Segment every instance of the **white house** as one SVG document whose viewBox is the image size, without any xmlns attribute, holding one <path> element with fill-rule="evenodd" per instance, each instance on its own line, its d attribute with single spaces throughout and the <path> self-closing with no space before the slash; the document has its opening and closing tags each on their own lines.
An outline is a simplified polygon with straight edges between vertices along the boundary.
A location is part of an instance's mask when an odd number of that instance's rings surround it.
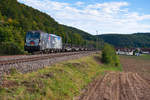
<svg viewBox="0 0 150 100">
<path fill-rule="evenodd" d="M 134 50 L 130 49 L 132 50 L 128 49 L 118 49 L 117 51 L 116 49 L 116 54 L 121 55 L 127 55 L 131 56 L 134 55 Z"/>
</svg>

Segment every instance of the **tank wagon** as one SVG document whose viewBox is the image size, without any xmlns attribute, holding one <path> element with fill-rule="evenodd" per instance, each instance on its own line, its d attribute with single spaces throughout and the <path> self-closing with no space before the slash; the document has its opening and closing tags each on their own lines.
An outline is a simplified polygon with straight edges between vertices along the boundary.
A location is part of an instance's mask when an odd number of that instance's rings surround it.
<svg viewBox="0 0 150 100">
<path fill-rule="evenodd" d="M 45 52 L 52 52 L 61 51 L 62 49 L 62 38 L 59 36 L 53 34 L 45 33 L 41 31 L 30 31 L 26 33 L 25 44 L 25 51 L 27 51 L 31 53 L 34 52 L 38 51 Z"/>
</svg>

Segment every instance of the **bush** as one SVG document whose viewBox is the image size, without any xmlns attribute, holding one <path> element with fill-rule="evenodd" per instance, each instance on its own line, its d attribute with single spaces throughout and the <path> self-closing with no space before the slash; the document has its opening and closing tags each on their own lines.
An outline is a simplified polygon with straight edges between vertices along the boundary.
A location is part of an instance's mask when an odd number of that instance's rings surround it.
<svg viewBox="0 0 150 100">
<path fill-rule="evenodd" d="M 5 55 L 11 55 L 20 54 L 24 54 L 24 52 L 16 43 L 10 42 L 6 42 L 4 43 L 0 43 L 0 54 Z"/>
<path fill-rule="evenodd" d="M 17 69 L 12 67 L 10 70 L 9 70 L 11 75 L 18 74 L 19 74 L 18 70 Z"/>
<path fill-rule="evenodd" d="M 120 66 L 120 61 L 117 55 L 116 54 L 114 47 L 108 44 L 105 44 L 103 49 L 102 52 L 102 62 L 106 64 L 109 64 L 113 66 Z"/>
</svg>

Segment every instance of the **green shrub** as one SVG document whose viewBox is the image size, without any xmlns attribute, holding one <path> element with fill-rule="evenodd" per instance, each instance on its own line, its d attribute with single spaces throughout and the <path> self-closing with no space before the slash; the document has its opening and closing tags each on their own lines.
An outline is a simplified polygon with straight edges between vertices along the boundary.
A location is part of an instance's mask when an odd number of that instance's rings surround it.
<svg viewBox="0 0 150 100">
<path fill-rule="evenodd" d="M 22 54 L 24 54 L 24 52 L 16 43 L 10 42 L 6 42 L 4 43 L 0 43 L 0 54 L 9 55 Z"/>
<path fill-rule="evenodd" d="M 114 47 L 108 44 L 105 44 L 103 49 L 102 52 L 102 62 L 108 64 L 112 65 L 113 66 L 120 66 L 120 61 L 117 55 L 116 54 Z"/>
<path fill-rule="evenodd" d="M 17 69 L 12 67 L 10 70 L 9 70 L 11 75 L 18 74 L 19 73 Z"/>
</svg>

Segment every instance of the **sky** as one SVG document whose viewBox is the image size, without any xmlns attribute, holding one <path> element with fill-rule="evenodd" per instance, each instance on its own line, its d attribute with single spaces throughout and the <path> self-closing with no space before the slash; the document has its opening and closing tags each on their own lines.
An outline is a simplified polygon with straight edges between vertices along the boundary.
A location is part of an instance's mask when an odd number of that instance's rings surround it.
<svg viewBox="0 0 150 100">
<path fill-rule="evenodd" d="M 99 34 L 108 34 L 114 33 L 127 34 L 141 32 L 150 32 L 150 8 L 149 3 L 150 5 L 150 0 L 18 0 L 19 2 L 32 7 L 46 13 L 52 17 L 58 22 L 65 25 L 72 26 L 87 32 L 94 35 Z M 98 33 L 95 32 L 97 31 Z"/>
</svg>

